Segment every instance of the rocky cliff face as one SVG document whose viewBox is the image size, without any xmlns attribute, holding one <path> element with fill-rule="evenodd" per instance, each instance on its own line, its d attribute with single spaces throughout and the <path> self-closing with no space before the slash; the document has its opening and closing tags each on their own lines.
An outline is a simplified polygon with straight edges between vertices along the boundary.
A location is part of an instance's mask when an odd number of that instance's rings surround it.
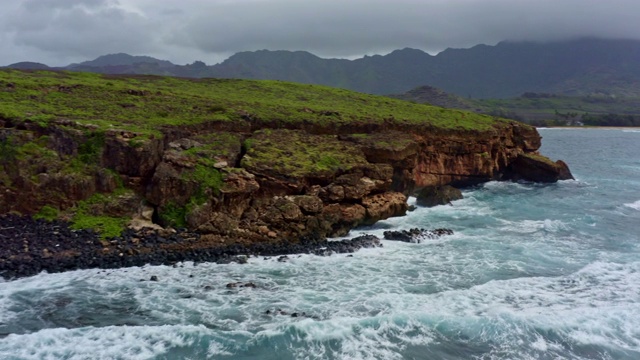
<svg viewBox="0 0 640 360">
<path fill-rule="evenodd" d="M 0 121 L 0 164 L 3 170 L 0 176 L 0 213 L 16 212 L 77 220 L 87 220 L 99 228 L 113 219 L 125 222 L 135 218 L 135 226 L 186 227 L 199 232 L 204 243 L 216 244 L 294 241 L 344 235 L 353 227 L 404 214 L 407 209 L 406 197 L 417 188 L 432 185 L 466 186 L 492 180 L 554 181 L 571 177 L 565 163 L 554 163 L 535 152 L 540 146 L 540 137 L 534 128 L 518 123 L 503 123 L 488 131 L 447 131 L 410 125 L 403 126 L 367 125 L 342 128 L 292 126 L 288 129 L 272 128 L 267 124 L 252 128 L 251 119 L 223 128 L 212 122 L 193 128 L 165 128 L 163 138 L 115 130 L 104 132 L 70 123 L 58 123 L 42 127 L 34 123 L 13 124 L 8 121 Z"/>
</svg>

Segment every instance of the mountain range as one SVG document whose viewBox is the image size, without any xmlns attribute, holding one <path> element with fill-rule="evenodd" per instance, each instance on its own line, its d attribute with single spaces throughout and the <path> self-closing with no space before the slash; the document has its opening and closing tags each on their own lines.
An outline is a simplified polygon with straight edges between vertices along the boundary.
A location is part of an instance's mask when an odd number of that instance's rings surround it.
<svg viewBox="0 0 640 360">
<path fill-rule="evenodd" d="M 464 98 L 504 98 L 518 96 L 526 92 L 552 93 L 566 95 L 580 95 L 599 94 L 621 96 L 640 96 L 640 40 L 612 40 L 585 38 L 568 41 L 542 43 L 532 42 L 501 42 L 494 46 L 479 45 L 466 49 L 448 49 L 436 55 L 431 55 L 421 50 L 406 48 L 383 55 L 365 56 L 356 60 L 336 59 L 325 59 L 304 51 L 275 51 L 265 50 L 237 53 L 221 63 L 209 66 L 199 60 L 184 66 L 146 56 L 133 56 L 121 53 L 102 56 L 94 60 L 70 65 L 59 69 L 115 74 L 148 74 L 198 78 L 203 77 L 283 80 L 304 83 L 318 84 L 376 94 L 399 94 L 427 84 Z M 25 69 L 49 69 L 44 63 L 22 62 L 7 67 Z"/>
</svg>

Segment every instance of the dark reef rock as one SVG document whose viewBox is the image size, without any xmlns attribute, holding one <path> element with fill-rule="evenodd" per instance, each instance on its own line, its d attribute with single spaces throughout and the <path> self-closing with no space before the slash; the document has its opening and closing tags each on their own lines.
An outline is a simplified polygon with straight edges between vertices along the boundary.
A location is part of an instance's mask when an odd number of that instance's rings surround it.
<svg viewBox="0 0 640 360">
<path fill-rule="evenodd" d="M 279 242 L 248 244 L 224 244 L 208 242 L 207 238 L 196 233 L 181 230 L 167 236 L 159 236 L 158 232 L 147 229 L 139 231 L 126 230 L 121 237 L 101 241 L 96 233 L 86 230 L 71 230 L 65 222 L 57 221 L 51 222 L 13 215 L 0 216 L 0 276 L 7 279 L 34 275 L 42 271 L 53 272 L 92 268 L 117 268 L 149 264 L 156 265 L 169 265 L 184 261 L 228 263 L 234 262 L 240 264 L 247 263 L 247 255 L 280 256 L 277 261 L 286 261 L 290 259 L 286 254 L 312 254 L 322 256 L 345 253 L 352 253 L 362 248 L 382 247 L 378 237 L 367 235 L 348 240 L 335 241 L 313 238 L 304 238 L 297 242 L 283 241 Z M 152 276 L 149 281 L 158 281 L 157 276 Z"/>
<path fill-rule="evenodd" d="M 445 185 L 443 186 L 431 186 L 425 187 L 421 189 L 417 196 L 417 205 L 427 207 L 433 207 L 433 206 L 450 204 L 454 200 L 462 199 L 463 196 L 461 191 L 449 185 Z"/>
<path fill-rule="evenodd" d="M 445 235 L 453 235 L 453 230 L 442 228 L 431 230 L 414 228 L 409 230 L 393 231 L 386 231 L 383 233 L 386 240 L 398 241 L 412 243 L 420 243 L 425 240 L 433 240 Z"/>
<path fill-rule="evenodd" d="M 254 288 L 254 289 L 258 287 L 255 283 L 251 282 L 244 283 L 240 282 L 232 282 L 234 283 L 230 283 L 226 284 L 226 288 L 230 289 L 241 288 Z"/>
</svg>

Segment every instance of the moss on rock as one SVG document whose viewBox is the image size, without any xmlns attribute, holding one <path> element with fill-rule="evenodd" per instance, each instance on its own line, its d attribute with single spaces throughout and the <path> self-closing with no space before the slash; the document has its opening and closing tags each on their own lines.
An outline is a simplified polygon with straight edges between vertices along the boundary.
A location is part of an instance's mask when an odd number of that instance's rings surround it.
<svg viewBox="0 0 640 360">
<path fill-rule="evenodd" d="M 254 173 L 285 178 L 309 178 L 328 179 L 359 166 L 365 167 L 368 163 L 359 147 L 351 143 L 338 140 L 337 136 L 329 135 L 312 135 L 298 130 L 263 130 L 255 133 L 250 140 L 246 155 L 242 159 L 241 166 Z"/>
</svg>

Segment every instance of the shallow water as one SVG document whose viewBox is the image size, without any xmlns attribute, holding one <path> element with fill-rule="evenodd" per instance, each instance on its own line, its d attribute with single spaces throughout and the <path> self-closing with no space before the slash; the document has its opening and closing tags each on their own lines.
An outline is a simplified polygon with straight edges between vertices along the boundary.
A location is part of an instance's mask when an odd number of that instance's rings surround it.
<svg viewBox="0 0 640 360">
<path fill-rule="evenodd" d="M 406 216 L 378 223 L 375 227 L 353 231 L 352 236 L 366 233 L 381 236 L 386 229 L 451 227 L 456 234 L 416 244 L 383 241 L 384 248 L 362 250 L 350 256 L 292 256 L 289 262 L 252 257 L 247 265 L 181 264 L 177 267 L 151 266 L 114 270 L 86 270 L 36 276 L 0 284 L 0 358 L 5 359 L 203 359 L 640 359 L 640 149 L 640 132 L 625 130 L 582 130 L 542 129 L 544 154 L 567 161 L 577 180 L 548 185 L 493 182 L 464 191 L 465 199 L 432 209 L 419 208 Z M 257 288 L 226 288 L 230 282 L 253 282 Z M 158 282 L 146 281 L 155 274 Z"/>
</svg>

